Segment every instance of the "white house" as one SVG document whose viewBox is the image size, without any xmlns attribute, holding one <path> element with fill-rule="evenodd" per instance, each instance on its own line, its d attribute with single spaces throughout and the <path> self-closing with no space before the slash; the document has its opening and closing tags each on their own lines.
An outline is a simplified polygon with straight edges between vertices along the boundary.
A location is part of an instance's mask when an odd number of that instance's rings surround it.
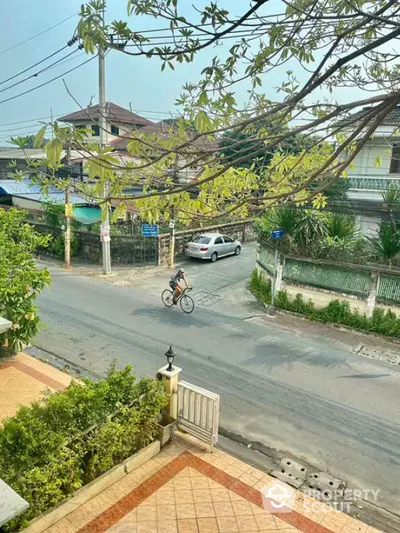
<svg viewBox="0 0 400 533">
<path fill-rule="evenodd" d="M 346 170 L 348 182 L 350 187 L 347 195 L 350 201 L 363 205 L 367 211 L 371 205 L 382 204 L 382 192 L 387 190 L 391 186 L 396 186 L 400 188 L 400 105 L 388 114 L 377 128 L 374 134 L 356 156 L 351 166 Z M 358 125 L 360 120 L 365 117 L 367 113 L 371 111 L 372 107 L 367 107 L 347 119 L 341 121 L 343 134 L 351 134 Z M 367 215 L 360 215 L 360 229 L 365 234 L 370 234 L 376 231 L 381 217 L 378 215 L 374 217 L 371 212 Z"/>
<path fill-rule="evenodd" d="M 105 141 L 107 145 L 119 137 L 133 130 L 141 129 L 142 127 L 152 125 L 151 121 L 117 105 L 111 102 L 106 102 L 104 109 L 104 117 L 106 122 Z M 100 142 L 100 123 L 101 117 L 100 106 L 97 104 L 62 117 L 59 120 L 70 124 L 75 128 L 87 129 L 90 132 L 89 137 L 90 142 Z"/>
</svg>

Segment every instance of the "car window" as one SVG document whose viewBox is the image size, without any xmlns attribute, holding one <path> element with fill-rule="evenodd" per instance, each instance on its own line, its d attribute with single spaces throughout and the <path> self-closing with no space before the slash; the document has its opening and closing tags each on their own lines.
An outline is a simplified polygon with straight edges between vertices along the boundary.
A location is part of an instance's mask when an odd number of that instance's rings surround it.
<svg viewBox="0 0 400 533">
<path fill-rule="evenodd" d="M 224 235 L 223 238 L 226 244 L 227 243 L 232 243 L 233 241 L 233 239 L 229 237 Z"/>
<path fill-rule="evenodd" d="M 222 237 L 218 237 L 215 239 L 215 243 L 216 245 L 219 244 L 223 244 L 223 242 Z"/>
<path fill-rule="evenodd" d="M 209 237 L 201 236 L 199 236 L 192 240 L 193 243 L 204 244 L 209 244 L 211 240 Z"/>
</svg>

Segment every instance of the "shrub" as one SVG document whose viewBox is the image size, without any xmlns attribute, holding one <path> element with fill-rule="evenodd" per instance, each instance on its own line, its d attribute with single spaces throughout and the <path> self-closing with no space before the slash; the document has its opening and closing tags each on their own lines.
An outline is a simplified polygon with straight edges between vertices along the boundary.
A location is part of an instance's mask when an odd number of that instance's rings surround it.
<svg viewBox="0 0 400 533">
<path fill-rule="evenodd" d="M 145 379 L 137 382 L 129 366 L 121 371 L 111 369 L 107 379 L 97 382 L 85 380 L 83 384 L 72 383 L 68 389 L 19 410 L 16 416 L 6 420 L 0 432 L 0 477 L 29 502 L 30 508 L 22 515 L 0 529 L 4 532 L 17 531 L 33 518 L 46 511 L 70 495 L 76 490 L 119 463 L 156 438 L 158 417 L 167 400 L 162 383 L 155 380 Z"/>
<path fill-rule="evenodd" d="M 302 314 L 313 320 L 325 323 L 332 323 L 344 325 L 359 330 L 372 332 L 383 335 L 396 337 L 400 337 L 400 318 L 390 310 L 388 311 L 378 308 L 374 310 L 372 318 L 368 319 L 365 315 L 361 315 L 356 311 L 352 311 L 348 302 L 343 300 L 333 300 L 325 307 L 321 309 L 315 309 L 311 299 L 308 303 L 304 302 L 302 294 L 297 294 L 294 300 L 290 302 L 286 291 L 280 291 L 276 293 L 275 303 L 276 307 L 285 310 Z M 270 303 L 271 299 L 271 282 L 264 279 L 255 269 L 251 276 L 249 287 L 251 291 L 258 299 L 264 303 Z"/>
<path fill-rule="evenodd" d="M 47 269 L 39 269 L 34 260 L 33 255 L 38 248 L 48 246 L 49 237 L 41 235 L 34 230 L 29 224 L 24 223 L 24 212 L 13 209 L 7 211 L 0 208 L 0 316 L 12 322 L 12 327 L 6 333 L 0 334 L 0 349 L 10 349 L 18 351 L 34 337 L 39 330 L 40 323 L 35 302 L 36 297 L 50 282 L 50 275 Z"/>
<path fill-rule="evenodd" d="M 47 248 L 47 252 L 51 255 L 59 259 L 64 259 L 65 255 L 65 245 L 64 232 L 63 234 L 55 236 L 50 242 Z M 75 257 L 78 255 L 79 247 L 78 239 L 73 232 L 71 235 L 71 250 L 70 248 L 71 257 Z"/>
</svg>

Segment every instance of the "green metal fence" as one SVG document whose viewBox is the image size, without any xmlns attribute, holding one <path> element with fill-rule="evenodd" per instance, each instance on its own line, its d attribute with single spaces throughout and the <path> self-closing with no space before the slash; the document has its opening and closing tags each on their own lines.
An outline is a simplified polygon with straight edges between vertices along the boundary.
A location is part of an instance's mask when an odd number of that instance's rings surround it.
<svg viewBox="0 0 400 533">
<path fill-rule="evenodd" d="M 380 275 L 379 284 L 377 294 L 377 299 L 380 300 L 390 301 L 396 303 L 400 303 L 400 277 L 396 276 Z"/>
<path fill-rule="evenodd" d="M 314 264 L 309 262 L 287 259 L 284 266 L 283 278 L 294 283 L 298 283 L 311 286 L 367 297 L 369 292 L 371 273 L 367 271 L 348 269 L 341 267 L 332 267 L 325 265 Z"/>
<path fill-rule="evenodd" d="M 260 248 L 258 256 L 258 261 L 261 265 L 263 267 L 269 272 L 272 274 L 274 273 L 274 252 L 270 249 L 260 244 Z"/>
</svg>

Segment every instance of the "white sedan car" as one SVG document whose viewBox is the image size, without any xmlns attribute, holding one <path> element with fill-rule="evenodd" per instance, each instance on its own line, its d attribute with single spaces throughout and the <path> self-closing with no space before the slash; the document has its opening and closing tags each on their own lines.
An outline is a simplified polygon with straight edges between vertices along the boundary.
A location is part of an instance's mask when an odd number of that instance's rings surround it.
<svg viewBox="0 0 400 533">
<path fill-rule="evenodd" d="M 228 236 L 217 233 L 206 233 L 198 236 L 190 242 L 186 244 L 185 250 L 185 254 L 187 257 L 210 260 L 214 262 L 218 259 L 230 255 L 239 255 L 241 252 L 241 244 L 239 241 L 235 240 Z"/>
</svg>

